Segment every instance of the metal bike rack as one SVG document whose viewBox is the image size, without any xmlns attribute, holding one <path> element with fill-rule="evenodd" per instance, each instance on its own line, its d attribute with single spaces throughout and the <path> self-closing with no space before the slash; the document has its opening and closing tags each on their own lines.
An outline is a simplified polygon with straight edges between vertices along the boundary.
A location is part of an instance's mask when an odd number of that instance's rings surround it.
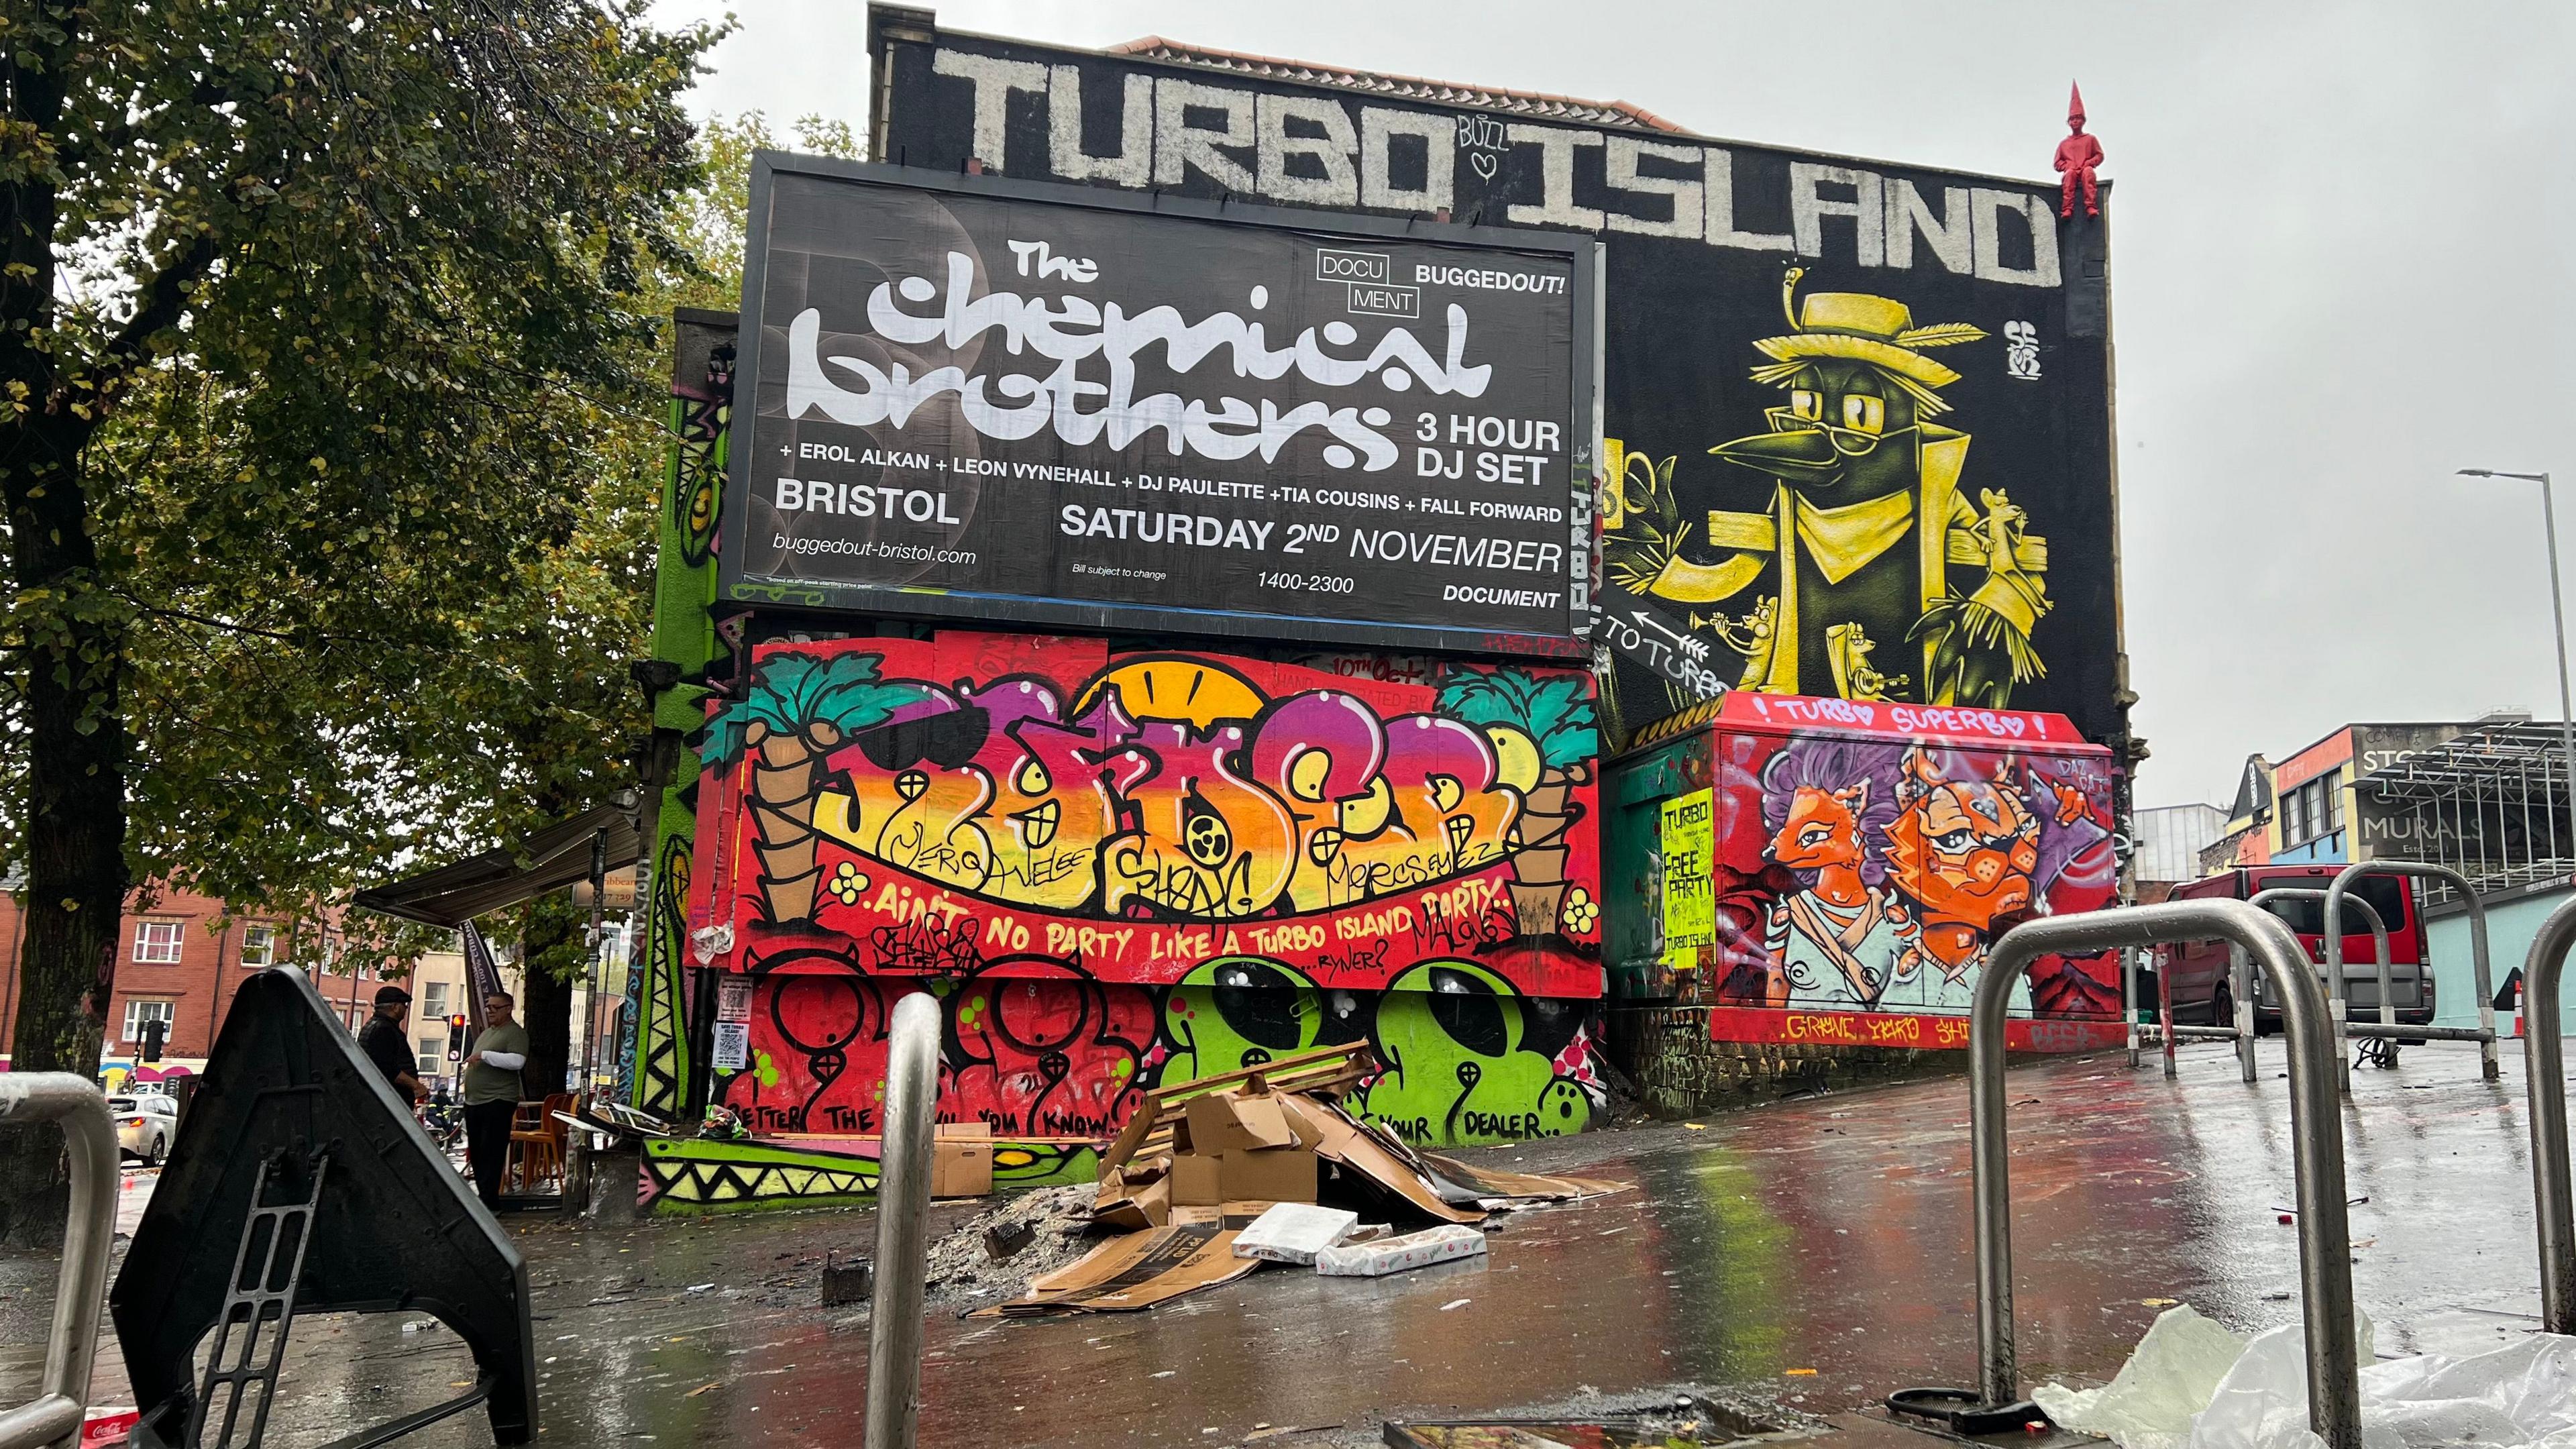
<svg viewBox="0 0 2576 1449">
<path fill-rule="evenodd" d="M 0 1449 L 35 1449 L 35 1445 L 71 1449 L 79 1441 L 86 1412 L 102 1312 L 118 1192 L 119 1148 L 104 1096 L 93 1083 L 70 1073 L 0 1073 L 0 1124 L 60 1123 L 67 1141 L 70 1174 L 69 1217 L 59 1268 L 40 1396 L 0 1414 Z"/>
<path fill-rule="evenodd" d="M 891 1018 L 884 1124 L 879 1163 L 876 1285 L 872 1307 L 864 1449 L 912 1449 L 917 1434 L 929 1201 L 941 1018 L 936 999 L 917 991 L 898 1001 Z"/>
<path fill-rule="evenodd" d="M 2447 866 L 2422 862 L 2378 860 L 2353 864 L 2339 873 L 2328 888 L 2323 918 L 2326 972 L 2332 987 L 2338 1031 L 2344 1030 L 2345 1005 L 2341 955 L 2340 912 L 2354 880 L 2371 875 L 2441 880 L 2457 889 L 2465 905 L 2470 925 L 2474 984 L 2478 999 L 2479 1026 L 2473 1029 L 2432 1027 L 2402 1029 L 2405 1036 L 2447 1040 L 2475 1040 L 2481 1044 L 2481 1069 L 2484 1080 L 2500 1080 L 2500 1065 L 2495 1024 L 2486 917 L 2482 903 L 2465 875 Z M 2383 1020 L 2390 1035 L 2398 1030 L 2387 1020 L 2388 976 L 2381 973 Z M 2429 981 L 2430 960 L 2420 964 Z M 2380 1031 L 2357 1031 L 2349 1034 L 2380 1035 Z"/>
<path fill-rule="evenodd" d="M 2158 967 L 2159 1019 L 2154 1025 L 2130 1027 L 2129 1066 L 2139 1066 L 2138 1050 L 2142 1041 L 2153 1041 L 2161 1047 L 2164 1077 L 2171 1079 L 2178 1075 L 2175 1047 L 2180 1039 L 2235 1040 L 2238 1044 L 2238 1053 L 2246 1082 L 2253 1082 L 2251 1018 L 2241 1005 L 2246 993 L 2243 983 L 2245 972 L 2241 948 L 2231 947 L 2230 981 L 2232 993 L 2239 997 L 2238 1024 L 2234 1026 L 2201 1026 L 2177 1024 L 2172 1017 L 2169 964 Z M 2123 950 L 2124 971 L 2133 975 L 2136 950 Z M 2134 996 L 2134 980 L 2124 980 L 2124 994 Z"/>
<path fill-rule="evenodd" d="M 2175 1039 L 2231 1040 L 2234 1044 L 2242 1081 L 2250 1084 L 2257 1080 L 2255 1005 L 2252 968 L 2242 946 L 2230 944 L 2229 983 L 2235 1019 L 2232 1025 L 2186 1026 L 2167 1021 L 2143 1031 L 2145 1038 L 2164 1042 L 2168 1077 L 2175 1075 L 2171 1064 Z M 2352 902 L 2363 914 L 2374 935 L 2384 1030 L 2351 1026 L 2344 1021 L 2342 994 L 2338 989 L 2329 992 L 2330 1010 L 2335 1013 L 2339 1034 L 2346 1036 L 2393 1036 L 2399 1034 L 2394 1018 L 2390 940 L 2383 920 L 2365 898 L 2351 897 Z M 2328 891 L 2322 888 L 2274 887 L 2258 891 L 2245 902 L 2258 908 L 2275 899 L 2327 899 Z M 2338 1088 L 2349 1092 L 2349 1063 L 2338 1053 Z M 2405 1028 L 2404 1035 L 2414 1036 L 2415 1028 Z"/>
<path fill-rule="evenodd" d="M 2329 1064 L 2341 1046 L 2329 1033 L 2325 996 L 2307 954 L 2284 922 L 2244 901 L 2190 900 L 2036 920 L 2014 928 L 1996 942 L 1982 971 L 1972 1009 L 1970 1036 L 1979 1388 L 1902 1390 L 1887 1401 L 1893 1410 L 1947 1420 L 1962 1434 L 2017 1428 L 2040 1413 L 2020 1401 L 2013 1319 L 2005 1069 L 2005 1029 L 2012 985 L 2044 954 L 2093 955 L 2106 949 L 2217 938 L 2241 945 L 2279 992 L 2288 1047 L 2310 1428 L 2332 1449 L 2361 1449 L 2359 1392 L 2340 1105 Z"/>
<path fill-rule="evenodd" d="M 2343 1040 L 2358 1035 L 2376 1035 L 2349 1022 L 2348 987 L 2341 976 L 2339 918 L 2332 913 L 2345 901 L 2361 910 L 2374 938 L 2380 1023 L 2394 1030 L 2393 979 L 2390 938 L 2382 917 L 2364 897 L 2336 897 L 2330 889 L 2303 887 L 2273 887 L 2256 892 L 2247 903 L 2259 906 L 2275 898 L 2325 901 L 2329 913 L 2323 923 L 2326 944 L 2329 1008 L 2336 1036 Z M 2234 988 L 2245 995 L 2237 1007 L 2246 1032 L 2240 1047 L 2245 1081 L 2254 1081 L 2253 1018 L 2249 978 Z M 2351 1059 L 2339 1049 L 2337 1055 L 2338 1089 L 2349 1095 Z M 2419 963 L 2419 971 L 2429 977 L 2429 963 Z M 2241 951 L 2233 954 L 2241 968 Z"/>
<path fill-rule="evenodd" d="M 2571 1192 L 2570 1148 L 2565 1091 L 2560 1002 L 2563 973 L 2571 948 L 2576 946 L 2576 900 L 2558 906 L 2540 926 L 2524 963 L 2524 1048 L 2540 1266 L 2543 1328 L 2555 1334 L 2576 1334 L 2576 1219 Z"/>
</svg>

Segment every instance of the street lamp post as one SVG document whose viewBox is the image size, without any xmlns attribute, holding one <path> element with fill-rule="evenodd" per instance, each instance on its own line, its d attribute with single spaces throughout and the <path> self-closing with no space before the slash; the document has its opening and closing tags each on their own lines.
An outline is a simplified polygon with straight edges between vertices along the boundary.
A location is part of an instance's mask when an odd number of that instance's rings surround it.
<svg viewBox="0 0 2576 1449">
<path fill-rule="evenodd" d="M 2567 772 L 2572 810 L 2576 810 L 2576 710 L 2571 710 L 2569 671 L 2557 545 L 2555 541 L 2553 488 L 2550 474 L 2470 468 L 2457 470 L 2460 476 L 2517 480 L 2539 483 L 2543 500 L 2545 540 L 2548 556 L 2552 604 L 2552 615 L 2561 702 L 2562 763 Z"/>
</svg>

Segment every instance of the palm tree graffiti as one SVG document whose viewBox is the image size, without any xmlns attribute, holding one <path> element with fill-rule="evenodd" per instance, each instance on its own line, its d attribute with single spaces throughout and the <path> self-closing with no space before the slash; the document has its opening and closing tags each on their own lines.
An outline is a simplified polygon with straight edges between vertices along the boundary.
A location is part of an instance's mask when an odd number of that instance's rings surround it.
<svg viewBox="0 0 2576 1449">
<path fill-rule="evenodd" d="M 919 686 L 882 680 L 877 655 L 779 653 L 761 661 L 743 698 L 728 705 L 711 721 L 704 757 L 709 765 L 731 769 L 756 750 L 748 801 L 759 834 L 755 848 L 773 921 L 783 924 L 811 920 L 818 891 L 816 804 L 828 772 L 826 757 L 856 734 L 888 722 L 896 711 L 925 697 Z"/>
<path fill-rule="evenodd" d="M 1589 782 L 1598 742 L 1595 713 L 1586 680 L 1580 675 L 1558 673 L 1542 677 L 1511 669 L 1481 670 L 1462 668 L 1451 671 L 1439 688 L 1440 709 L 1485 731 L 1500 761 L 1502 781 L 1522 791 L 1511 891 L 1519 931 L 1525 935 L 1556 933 L 1570 885 L 1566 872 L 1570 831 L 1583 809 L 1570 798 L 1575 788 Z"/>
</svg>

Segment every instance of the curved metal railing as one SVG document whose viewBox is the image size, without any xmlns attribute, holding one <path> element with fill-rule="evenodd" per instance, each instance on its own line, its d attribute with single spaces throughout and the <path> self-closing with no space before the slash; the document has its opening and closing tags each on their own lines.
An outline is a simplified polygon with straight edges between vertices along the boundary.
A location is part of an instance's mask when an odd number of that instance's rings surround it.
<svg viewBox="0 0 2576 1449">
<path fill-rule="evenodd" d="M 2345 1029 L 2345 1010 L 2339 913 L 2354 881 L 2368 875 L 2442 880 L 2458 889 L 2469 918 L 2475 991 L 2478 997 L 2479 1026 L 2473 1030 L 2429 1027 L 2420 1033 L 2409 1027 L 2405 1035 L 2445 1039 L 2468 1039 L 2480 1042 L 2482 1078 L 2497 1081 L 2501 1074 L 2496 1034 L 2486 916 L 2483 906 L 2465 874 L 2444 865 L 2414 861 L 2378 860 L 2356 863 L 2339 872 L 2329 887 L 2323 918 L 2326 972 L 2333 995 L 2333 1008 L 2339 1034 Z M 2383 975 L 2382 998 L 2385 1002 L 2387 989 Z M 2421 968 L 2429 975 L 2429 960 Z"/>
<path fill-rule="evenodd" d="M 0 1073 L 0 1125 L 59 1123 L 67 1140 L 70 1175 L 69 1220 L 61 1258 L 41 1392 L 38 1398 L 0 1413 L 0 1449 L 28 1449 L 48 1445 L 69 1449 L 78 1442 L 86 1412 L 104 1297 L 118 1191 L 119 1147 L 105 1098 L 93 1082 L 69 1073 Z"/>
<path fill-rule="evenodd" d="M 2556 907 L 2536 933 L 2523 967 L 2523 1043 L 2532 1152 L 2544 1329 L 2555 1334 L 2576 1334 L 2576 1210 L 2571 1207 L 2570 1158 L 2560 1003 L 2563 973 L 2571 948 L 2576 946 L 2576 899 Z"/>
<path fill-rule="evenodd" d="M 2280 996 L 2290 1064 L 2292 1127 L 2311 1427 L 2330 1449 L 2360 1449 L 2358 1374 L 2340 1107 L 2331 1065 L 2341 1055 L 2318 976 L 2295 934 L 2281 920 L 2241 900 L 2192 900 L 2036 920 L 2014 928 L 1997 941 L 1981 974 L 1971 1014 L 1970 1055 L 1980 1391 L 1990 1406 L 2018 1401 L 2011 1276 L 2009 1157 L 2006 1137 L 2005 1026 L 2012 986 L 2037 958 L 2181 941 L 2223 939 L 2243 948 Z"/>
</svg>

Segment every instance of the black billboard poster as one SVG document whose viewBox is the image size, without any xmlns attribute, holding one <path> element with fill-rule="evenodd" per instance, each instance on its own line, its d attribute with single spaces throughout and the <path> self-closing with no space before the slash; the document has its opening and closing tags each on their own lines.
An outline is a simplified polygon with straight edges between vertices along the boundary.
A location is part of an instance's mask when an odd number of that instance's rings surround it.
<svg viewBox="0 0 2576 1449">
<path fill-rule="evenodd" d="M 942 30 L 917 11 L 878 6 L 871 32 L 881 157 L 1094 187 L 1578 233 L 1604 244 L 1598 668 L 1612 739 L 1728 690 L 2066 713 L 2089 739 L 2119 743 L 2128 733 L 2118 602 L 2105 216 L 2060 218 L 2058 186 L 1700 137 L 1638 107 L 1262 59 L 1153 39 L 1104 53 Z M 2029 160 L 2044 176 L 2050 141 L 2042 135 Z"/>
<path fill-rule="evenodd" d="M 1566 655 L 1583 652 L 1592 564 L 1594 244 L 1577 237 L 1315 215 L 765 154 L 755 161 L 743 363 L 752 405 L 735 457 L 719 589 L 733 600 L 1076 625 Z"/>
</svg>

